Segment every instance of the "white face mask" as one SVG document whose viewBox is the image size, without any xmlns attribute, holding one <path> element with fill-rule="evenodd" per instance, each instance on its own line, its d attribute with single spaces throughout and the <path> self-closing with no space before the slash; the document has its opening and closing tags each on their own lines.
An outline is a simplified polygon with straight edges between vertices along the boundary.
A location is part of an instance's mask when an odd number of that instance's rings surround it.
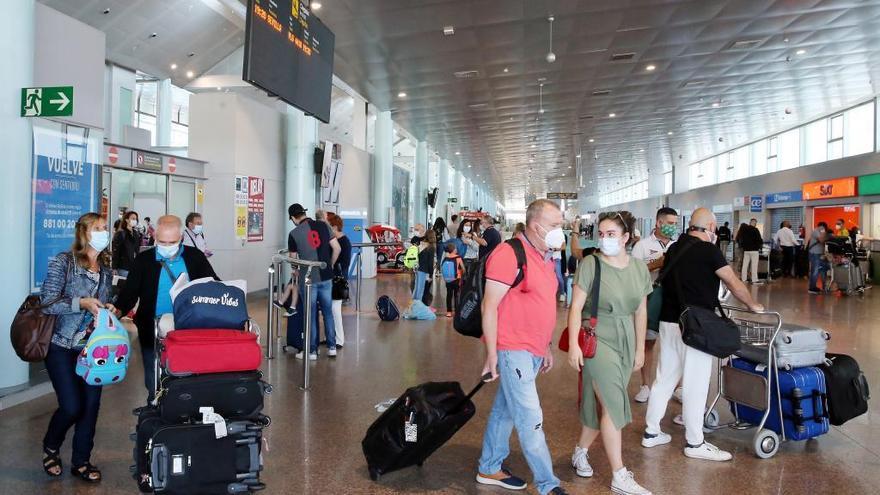
<svg viewBox="0 0 880 495">
<path fill-rule="evenodd" d="M 544 240 L 548 248 L 556 250 L 560 249 L 564 244 L 565 240 L 564 231 L 560 228 L 556 228 L 545 232 L 547 232 Z"/>
<path fill-rule="evenodd" d="M 89 245 L 97 251 L 102 251 L 108 247 L 110 240 L 109 232 L 105 231 L 91 231 L 90 236 Z"/>
<path fill-rule="evenodd" d="M 717 235 L 712 231 L 707 231 L 707 234 L 709 238 L 709 242 L 712 244 L 715 244 L 717 240 Z"/>
<path fill-rule="evenodd" d="M 605 237 L 599 239 L 599 248 L 604 255 L 611 257 L 617 256 L 621 252 L 622 246 L 621 246 L 618 238 Z"/>
<path fill-rule="evenodd" d="M 130 227 L 137 227 L 138 224 L 138 220 L 133 218 L 130 218 L 128 221 Z"/>
<path fill-rule="evenodd" d="M 464 233 L 470 233 L 471 231 L 471 227 L 469 226 L 464 226 L 462 229 Z"/>
</svg>

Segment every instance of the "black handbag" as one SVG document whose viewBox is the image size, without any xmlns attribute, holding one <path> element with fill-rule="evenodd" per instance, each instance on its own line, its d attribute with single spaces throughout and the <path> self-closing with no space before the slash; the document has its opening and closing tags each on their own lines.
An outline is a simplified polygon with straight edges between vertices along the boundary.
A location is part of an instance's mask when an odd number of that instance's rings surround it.
<svg viewBox="0 0 880 495">
<path fill-rule="evenodd" d="M 716 295 L 714 308 L 705 308 L 682 303 L 683 292 L 681 288 L 680 279 L 676 272 L 674 278 L 679 301 L 683 309 L 679 319 L 684 344 L 695 349 L 719 358 L 726 358 L 740 350 L 740 333 L 738 325 L 725 315 Z"/>
<path fill-rule="evenodd" d="M 332 295 L 331 293 L 332 300 L 349 300 L 349 285 L 348 280 L 344 277 L 339 276 L 335 276 L 332 281 Z"/>
<path fill-rule="evenodd" d="M 647 328 L 655 331 L 659 331 L 660 316 L 662 311 L 663 293 L 662 281 L 672 268 L 679 260 L 684 258 L 684 254 L 694 245 L 690 244 L 683 248 L 679 254 L 674 258 L 665 263 L 652 287 L 652 291 L 647 297 Z"/>
</svg>

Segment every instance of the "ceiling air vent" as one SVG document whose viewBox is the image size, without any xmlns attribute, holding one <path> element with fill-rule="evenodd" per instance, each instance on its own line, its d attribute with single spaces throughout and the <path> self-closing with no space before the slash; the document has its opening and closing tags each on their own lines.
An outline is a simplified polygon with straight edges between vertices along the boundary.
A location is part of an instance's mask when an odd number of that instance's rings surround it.
<svg viewBox="0 0 880 495">
<path fill-rule="evenodd" d="M 467 105 L 472 109 L 479 109 L 486 108 L 489 104 L 485 102 L 480 102 L 478 103 L 474 103 Z"/>
<path fill-rule="evenodd" d="M 611 90 L 606 89 L 602 89 L 600 90 L 596 90 L 592 92 L 592 96 L 606 96 L 611 94 Z"/>
<path fill-rule="evenodd" d="M 628 61 L 634 58 L 636 54 L 633 52 L 626 53 L 612 54 L 609 61 L 613 62 Z"/>
<path fill-rule="evenodd" d="M 594 119 L 595 118 L 594 115 L 584 115 L 579 117 L 582 120 Z"/>
<path fill-rule="evenodd" d="M 706 81 L 700 80 L 693 80 L 691 81 L 686 81 L 682 86 L 682 88 L 693 88 L 702 86 L 706 84 Z"/>
<path fill-rule="evenodd" d="M 479 71 L 475 70 L 465 70 L 463 71 L 458 71 L 454 72 L 454 76 L 459 79 L 471 79 L 479 77 Z"/>
<path fill-rule="evenodd" d="M 752 39 L 750 40 L 740 40 L 734 41 L 728 46 L 728 50 L 749 50 L 757 47 L 766 40 L 762 39 Z"/>
</svg>

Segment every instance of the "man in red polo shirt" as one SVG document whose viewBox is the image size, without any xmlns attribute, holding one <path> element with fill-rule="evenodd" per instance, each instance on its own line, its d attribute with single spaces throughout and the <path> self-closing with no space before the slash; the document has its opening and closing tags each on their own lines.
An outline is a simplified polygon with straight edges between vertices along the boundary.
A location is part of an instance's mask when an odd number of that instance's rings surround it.
<svg viewBox="0 0 880 495">
<path fill-rule="evenodd" d="M 563 215 L 556 203 L 546 200 L 537 200 L 529 205 L 526 215 L 526 231 L 516 237 L 526 252 L 525 278 L 512 289 L 518 275 L 517 260 L 512 246 L 508 242 L 498 246 L 487 260 L 485 289 L 482 310 L 482 325 L 487 356 L 483 374 L 491 373 L 493 380 L 500 377 L 500 383 L 485 432 L 477 482 L 515 490 L 525 490 L 527 483 L 502 469 L 502 464 L 509 453 L 509 438 L 514 427 L 540 494 L 565 494 L 553 472 L 552 461 L 543 432 L 543 417 L 535 382 L 539 373 L 549 371 L 553 365 L 553 358 L 549 348 L 556 322 L 556 295 L 558 287 L 552 250 L 561 248 L 565 239 L 562 231 Z"/>
</svg>

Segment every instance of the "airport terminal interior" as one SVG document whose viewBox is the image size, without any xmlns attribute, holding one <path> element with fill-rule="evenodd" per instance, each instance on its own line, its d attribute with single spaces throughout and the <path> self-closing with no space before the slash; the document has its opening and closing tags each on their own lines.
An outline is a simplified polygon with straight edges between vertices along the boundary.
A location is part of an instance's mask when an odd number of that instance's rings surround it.
<svg viewBox="0 0 880 495">
<path fill-rule="evenodd" d="M 880 273 L 880 73 L 880 0 L 4 0 L 0 2 L 0 150 L 7 184 L 0 198 L 2 278 L 7 294 L 0 304 L 0 387 L 0 494 L 388 494 L 614 493 L 621 494 L 870 494 L 880 492 L 880 403 L 868 391 L 880 382 Z M 637 268 L 642 286 L 631 309 L 599 299 L 598 351 L 583 371 L 598 391 L 583 402 L 580 379 L 563 350 L 571 310 L 589 324 L 593 254 L 602 270 L 601 286 L 622 299 L 635 289 L 613 285 Z M 673 310 L 682 323 L 652 321 L 651 297 L 667 299 L 699 273 L 725 308 L 701 316 L 738 342 L 721 357 L 688 338 L 694 311 Z M 667 386 L 678 389 L 659 424 L 665 438 L 647 418 Z M 531 381 L 508 357 L 520 352 L 546 368 Z M 500 376 L 465 398 L 482 380 L 497 338 Z M 585 458 L 577 447 L 594 414 L 604 417 Z M 699 245 L 674 271 L 665 251 Z M 618 382 L 604 365 L 610 352 L 626 368 Z M 683 365 L 682 389 L 658 375 Z M 607 322 L 614 320 L 623 350 L 608 343 Z M 550 338 L 543 356 L 526 343 Z M 504 462 L 487 473 L 489 451 Z M 709 377 L 705 405 L 696 383 Z M 637 369 L 647 332 L 645 371 Z M 632 420 L 620 429 L 616 409 Z M 301 348 L 316 335 L 317 352 Z"/>
</svg>

